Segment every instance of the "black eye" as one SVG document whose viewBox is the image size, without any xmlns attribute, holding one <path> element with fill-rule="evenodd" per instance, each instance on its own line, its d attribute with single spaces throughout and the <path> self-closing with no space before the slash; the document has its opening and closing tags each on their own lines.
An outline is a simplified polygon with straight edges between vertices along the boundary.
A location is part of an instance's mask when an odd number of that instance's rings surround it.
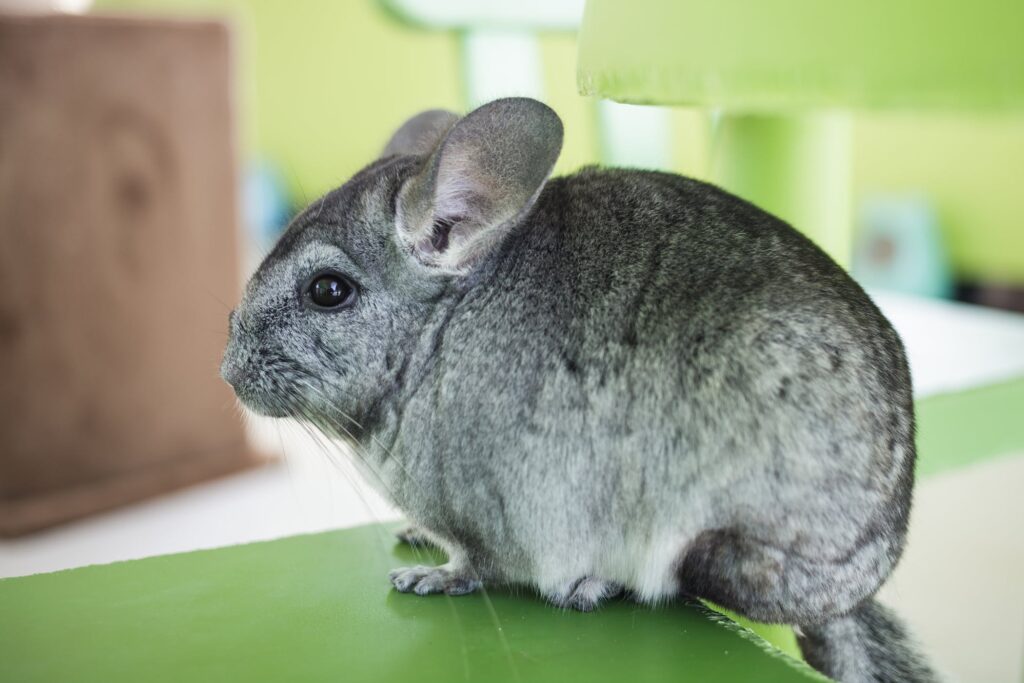
<svg viewBox="0 0 1024 683">
<path fill-rule="evenodd" d="M 309 285 L 308 292 L 310 299 L 316 306 L 324 308 L 334 308 L 349 305 L 355 301 L 355 288 L 348 280 L 338 274 L 326 273 L 315 277 Z"/>
</svg>

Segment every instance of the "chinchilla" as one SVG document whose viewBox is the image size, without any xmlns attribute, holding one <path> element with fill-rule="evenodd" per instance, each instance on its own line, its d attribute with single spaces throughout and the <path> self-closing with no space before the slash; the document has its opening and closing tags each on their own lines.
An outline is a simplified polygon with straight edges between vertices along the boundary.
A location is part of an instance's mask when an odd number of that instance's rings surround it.
<svg viewBox="0 0 1024 683">
<path fill-rule="evenodd" d="M 463 117 L 439 110 L 422 113 L 402 126 L 377 160 L 299 215 L 254 275 L 232 317 L 222 373 L 246 407 L 266 415 L 297 418 L 352 444 L 361 468 L 416 527 L 407 537 L 439 545 L 450 559 L 443 566 L 396 569 L 389 577 L 399 592 L 463 594 L 493 584 L 531 585 L 555 605 L 587 611 L 622 590 L 649 604 L 681 595 L 707 599 L 757 621 L 796 625 L 807 662 L 840 681 L 928 681 L 936 677 L 914 649 L 897 618 L 872 598 L 903 552 L 914 474 L 914 416 L 908 367 L 899 337 L 862 289 L 825 254 L 790 225 L 710 184 L 668 173 L 590 168 L 549 180 L 562 143 L 562 123 L 550 108 L 532 99 L 512 98 L 488 103 Z"/>
</svg>

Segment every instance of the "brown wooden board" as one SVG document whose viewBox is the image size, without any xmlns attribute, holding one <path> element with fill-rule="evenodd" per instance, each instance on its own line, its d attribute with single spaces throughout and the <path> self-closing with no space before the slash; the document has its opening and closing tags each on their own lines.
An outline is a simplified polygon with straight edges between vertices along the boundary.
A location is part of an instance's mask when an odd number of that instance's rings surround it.
<svg viewBox="0 0 1024 683">
<path fill-rule="evenodd" d="M 33 17 L 0 16 L 0 535 L 19 534 L 235 470 L 252 463 L 231 393 L 217 376 L 229 307 L 238 295 L 237 216 L 230 36 L 223 23 L 59 16 Z"/>
</svg>

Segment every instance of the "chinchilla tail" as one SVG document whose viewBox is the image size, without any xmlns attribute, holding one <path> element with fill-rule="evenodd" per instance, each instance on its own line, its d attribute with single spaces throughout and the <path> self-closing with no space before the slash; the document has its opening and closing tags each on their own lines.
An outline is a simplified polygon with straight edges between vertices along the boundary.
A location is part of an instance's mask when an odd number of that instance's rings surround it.
<svg viewBox="0 0 1024 683">
<path fill-rule="evenodd" d="M 870 597 L 845 616 L 813 626 L 800 625 L 799 644 L 807 663 L 831 678 L 842 683 L 935 683 L 941 680 L 921 654 L 904 626 L 894 613 Z"/>
</svg>

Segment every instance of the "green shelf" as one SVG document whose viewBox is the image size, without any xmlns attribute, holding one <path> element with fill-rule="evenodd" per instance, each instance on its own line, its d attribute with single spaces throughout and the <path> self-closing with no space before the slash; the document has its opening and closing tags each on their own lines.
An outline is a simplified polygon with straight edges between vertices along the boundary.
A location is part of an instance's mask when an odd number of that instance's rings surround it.
<svg viewBox="0 0 1024 683">
<path fill-rule="evenodd" d="M 713 106 L 736 112 L 784 112 L 810 108 L 873 109 L 964 109 L 1021 110 L 1024 106 L 1024 49 L 1020 48 L 1024 21 L 1024 4 L 1010 0 L 977 0 L 971 4 L 956 0 L 861 0 L 857 2 L 822 2 L 818 0 L 634 0 L 626 4 L 617 0 L 588 0 L 580 32 L 578 79 L 582 92 L 631 103 Z"/>
</svg>

